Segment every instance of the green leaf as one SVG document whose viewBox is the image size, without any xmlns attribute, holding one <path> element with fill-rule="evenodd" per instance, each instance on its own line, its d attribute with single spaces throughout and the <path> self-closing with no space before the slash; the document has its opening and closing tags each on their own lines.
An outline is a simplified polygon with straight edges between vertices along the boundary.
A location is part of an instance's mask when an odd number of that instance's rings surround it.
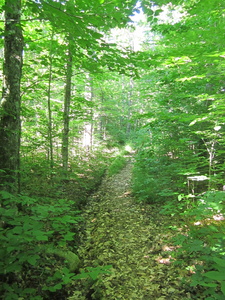
<svg viewBox="0 0 225 300">
<path fill-rule="evenodd" d="M 39 230 L 35 231 L 34 230 L 33 234 L 36 238 L 38 241 L 48 241 L 48 237 L 45 232 L 43 232 Z"/>
<path fill-rule="evenodd" d="M 32 256 L 27 258 L 27 260 L 30 264 L 34 266 L 35 265 L 36 265 L 37 260 L 41 257 L 38 255 L 34 255 Z"/>
<path fill-rule="evenodd" d="M 225 294 L 225 281 L 222 281 L 221 284 L 221 290 L 224 296 Z"/>
<path fill-rule="evenodd" d="M 14 196 L 6 191 L 0 191 L 0 195 L 1 195 L 3 199 L 10 199 L 14 198 Z"/>
<path fill-rule="evenodd" d="M 76 222 L 78 221 L 74 220 L 75 219 L 70 216 L 66 215 L 67 216 L 64 216 L 61 218 L 60 219 L 61 222 L 65 224 L 69 222 L 70 223 L 78 223 Z"/>
<path fill-rule="evenodd" d="M 214 257 L 213 260 L 221 267 L 225 267 L 225 260 L 220 258 Z"/>
<path fill-rule="evenodd" d="M 58 285 L 57 283 L 54 287 L 50 287 L 49 290 L 54 292 L 54 291 L 58 290 L 62 288 L 62 284 L 60 282 Z"/>
<path fill-rule="evenodd" d="M 12 229 L 12 232 L 16 234 L 22 234 L 23 230 L 22 226 L 16 226 L 16 227 Z"/>
<path fill-rule="evenodd" d="M 217 287 L 217 284 L 215 283 L 209 282 L 211 283 L 199 282 L 198 283 L 199 285 L 207 287 Z"/>
<path fill-rule="evenodd" d="M 79 274 L 74 276 L 73 278 L 76 279 L 84 279 L 89 278 L 89 273 L 83 272 Z"/>
<path fill-rule="evenodd" d="M 89 272 L 89 276 L 90 276 L 92 280 L 97 280 L 98 276 L 99 276 L 99 272 L 97 271 L 92 271 L 94 272 Z"/>
<path fill-rule="evenodd" d="M 64 240 L 70 241 L 74 240 L 74 237 L 75 233 L 69 232 L 65 235 L 64 236 Z"/>
<path fill-rule="evenodd" d="M 206 273 L 205 272 L 204 276 L 211 279 L 219 281 L 224 280 L 225 280 L 225 274 L 224 272 L 214 271 L 210 271 Z"/>
<path fill-rule="evenodd" d="M 23 290 L 23 293 L 26 294 L 32 294 L 33 292 L 33 295 L 36 291 L 36 289 L 32 288 L 27 288 Z"/>
</svg>

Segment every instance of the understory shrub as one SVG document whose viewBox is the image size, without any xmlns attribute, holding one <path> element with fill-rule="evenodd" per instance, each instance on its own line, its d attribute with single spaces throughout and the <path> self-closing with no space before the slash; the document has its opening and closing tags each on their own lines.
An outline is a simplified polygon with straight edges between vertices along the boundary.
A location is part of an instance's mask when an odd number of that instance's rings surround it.
<svg viewBox="0 0 225 300">
<path fill-rule="evenodd" d="M 190 202 L 190 197 L 181 196 L 178 200 L 179 216 L 183 216 L 184 221 L 182 228 L 182 232 L 179 228 L 179 233 L 173 238 L 173 242 L 177 249 L 173 254 L 175 259 L 175 264 L 180 264 L 187 270 L 189 270 L 192 275 L 188 281 L 191 286 L 197 286 L 203 288 L 202 293 L 207 300 L 221 300 L 225 298 L 225 218 L 224 220 L 225 207 L 224 192 L 220 191 L 210 191 L 196 197 L 193 197 Z M 174 201 L 172 204 L 167 204 L 161 212 L 165 214 L 177 215 L 178 213 L 176 205 Z"/>
<path fill-rule="evenodd" d="M 99 185 L 105 173 L 108 163 L 108 155 L 102 151 L 88 152 L 80 152 L 70 160 L 67 174 L 62 170 L 61 161 L 55 161 L 52 170 L 47 159 L 42 152 L 34 156 L 35 157 L 29 156 L 23 157 L 21 163 L 21 190 L 28 195 L 38 197 L 66 198 L 74 201 L 81 206 L 86 204 L 87 198 Z"/>
<path fill-rule="evenodd" d="M 49 162 L 42 152 L 32 157 L 28 156 L 22 158 L 21 173 L 21 195 L 16 196 L 4 191 L 0 192 L 1 205 L 0 210 L 1 219 L 0 228 L 0 298 L 5 300 L 24 299 L 38 300 L 43 299 L 67 299 L 72 293 L 73 281 L 82 278 L 92 278 L 105 270 L 99 269 L 87 270 L 81 274 L 77 274 L 80 266 L 80 261 L 76 253 L 78 247 L 80 243 L 80 232 L 83 228 L 83 221 L 80 215 L 80 209 L 86 204 L 88 197 L 99 185 L 105 172 L 108 162 L 108 154 L 100 151 L 90 152 L 80 152 L 71 160 L 67 174 L 63 172 L 59 162 L 54 162 L 53 168 L 49 168 Z"/>
<path fill-rule="evenodd" d="M 108 174 L 109 176 L 113 176 L 113 175 L 118 173 L 119 171 L 123 169 L 126 164 L 127 160 L 125 156 L 122 154 L 120 154 L 114 158 L 108 169 Z"/>
<path fill-rule="evenodd" d="M 63 299 L 67 292 L 63 287 L 70 283 L 79 265 L 79 259 L 76 254 L 75 245 L 77 225 L 81 219 L 73 201 L 67 201 L 63 199 L 56 201 L 52 199 L 38 199 L 25 196 L 15 196 L 3 191 L 0 194 L 2 204 L 0 208 L 1 220 L 1 228 L 0 241 L 1 245 L 0 254 L 0 277 L 1 285 L 0 292 L 1 298 L 6 300 L 21 299 Z"/>
<path fill-rule="evenodd" d="M 137 200 L 142 202 L 149 203 L 161 201 L 165 201 L 172 198 L 184 189 L 184 177 L 179 174 L 181 170 L 181 166 L 179 160 L 170 158 L 166 156 L 158 157 L 154 156 L 150 149 L 148 152 L 145 148 L 145 151 L 139 151 L 136 156 L 133 171 L 133 187 L 133 192 L 136 196 Z"/>
</svg>

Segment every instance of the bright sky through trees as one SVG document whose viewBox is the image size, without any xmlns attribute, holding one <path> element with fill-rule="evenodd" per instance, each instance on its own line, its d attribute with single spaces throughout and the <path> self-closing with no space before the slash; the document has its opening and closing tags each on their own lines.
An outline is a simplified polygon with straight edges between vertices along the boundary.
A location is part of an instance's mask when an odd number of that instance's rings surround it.
<svg viewBox="0 0 225 300">
<path fill-rule="evenodd" d="M 132 22 L 130 24 L 131 27 L 123 28 L 124 29 L 116 28 L 112 29 L 110 35 L 112 40 L 122 47 L 127 47 L 134 51 L 138 51 L 143 50 L 143 44 L 146 40 L 146 34 L 147 32 L 149 42 L 154 48 L 155 43 L 154 40 L 159 38 L 156 33 L 151 30 L 151 23 L 147 21 L 147 16 L 144 12 L 139 1 L 136 6 L 136 10 L 134 14 L 130 18 Z M 186 11 L 183 10 L 182 6 L 175 6 L 170 3 L 163 5 L 160 9 L 160 13 L 155 17 L 158 24 L 170 24 L 172 25 L 178 23 L 181 19 L 187 15 Z M 151 9 L 152 9 L 154 16 L 159 9 L 159 5 L 152 5 Z"/>
</svg>

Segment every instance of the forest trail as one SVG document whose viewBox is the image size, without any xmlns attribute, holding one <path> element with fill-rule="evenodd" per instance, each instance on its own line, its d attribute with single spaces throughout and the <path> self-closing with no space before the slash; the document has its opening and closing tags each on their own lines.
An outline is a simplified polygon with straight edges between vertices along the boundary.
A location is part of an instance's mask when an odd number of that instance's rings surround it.
<svg viewBox="0 0 225 300">
<path fill-rule="evenodd" d="M 169 254 L 170 247 L 166 244 L 171 235 L 171 231 L 168 227 L 171 223 L 171 218 L 163 216 L 159 214 L 159 207 L 150 205 L 146 208 L 136 203 L 131 195 L 131 179 L 132 163 L 130 162 L 120 173 L 109 178 L 105 178 L 99 190 L 92 196 L 83 217 L 87 220 L 86 229 L 86 238 L 84 245 L 79 254 L 84 263 L 84 267 L 93 267 L 111 265 L 110 274 L 105 274 L 101 275 L 101 280 L 96 281 L 89 284 L 89 293 L 84 293 L 85 287 L 82 281 L 76 286 L 76 290 L 71 300 L 97 299 L 106 300 L 137 300 L 170 299 L 174 300 L 179 299 L 193 299 L 181 283 L 182 277 L 182 272 L 178 267 L 170 263 Z"/>
</svg>

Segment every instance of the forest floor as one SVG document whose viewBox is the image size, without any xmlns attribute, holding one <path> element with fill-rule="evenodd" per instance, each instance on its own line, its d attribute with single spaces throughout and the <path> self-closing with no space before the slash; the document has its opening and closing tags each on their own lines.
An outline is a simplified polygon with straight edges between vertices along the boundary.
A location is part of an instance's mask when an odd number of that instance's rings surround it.
<svg viewBox="0 0 225 300">
<path fill-rule="evenodd" d="M 129 162 L 123 170 L 118 174 L 104 179 L 98 191 L 92 196 L 83 216 L 86 220 L 84 241 L 79 251 L 79 255 L 83 263 L 82 268 L 112 265 L 107 274 L 101 274 L 98 280 L 93 279 L 88 280 L 84 279 L 75 282 L 74 293 L 70 300 L 84 300 L 88 299 L 113 300 L 152 300 L 156 299 L 160 300 L 165 299 L 171 300 L 182 299 L 203 299 L 195 294 L 194 290 L 191 291 L 188 285 L 182 282 L 184 277 L 188 275 L 184 267 L 172 263 L 170 253 L 175 249 L 168 243 L 174 233 L 170 228 L 176 221 L 172 220 L 170 216 L 164 216 L 159 213 L 160 209 L 159 205 L 139 205 L 132 196 L 131 189 L 132 162 Z"/>
</svg>

